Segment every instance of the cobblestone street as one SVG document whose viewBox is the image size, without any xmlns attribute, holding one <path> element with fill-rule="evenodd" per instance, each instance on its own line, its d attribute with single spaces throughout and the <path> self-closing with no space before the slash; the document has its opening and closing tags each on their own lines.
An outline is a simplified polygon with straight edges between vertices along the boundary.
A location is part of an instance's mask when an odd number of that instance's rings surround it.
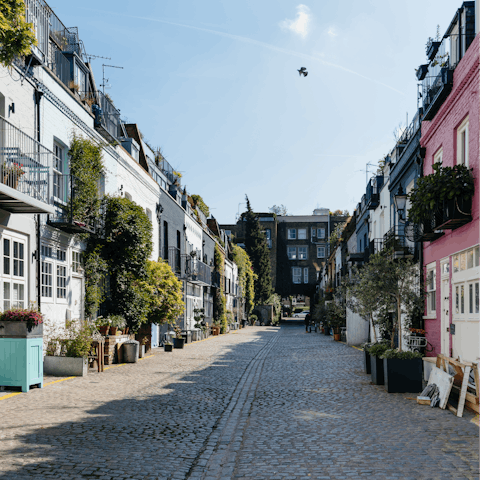
<svg viewBox="0 0 480 480">
<path fill-rule="evenodd" d="M 0 433 L 0 479 L 231 479 L 412 479 L 478 479 L 479 429 L 469 411 L 460 419 L 448 411 L 416 405 L 415 394 L 387 394 L 383 387 L 371 385 L 369 376 L 363 373 L 361 352 L 318 333 L 307 334 L 302 323 L 272 327 L 250 327 L 231 334 L 188 345 L 171 353 L 160 351 L 136 364 L 114 367 L 102 373 L 64 381 L 8 398 L 0 398 L 2 417 Z"/>
</svg>

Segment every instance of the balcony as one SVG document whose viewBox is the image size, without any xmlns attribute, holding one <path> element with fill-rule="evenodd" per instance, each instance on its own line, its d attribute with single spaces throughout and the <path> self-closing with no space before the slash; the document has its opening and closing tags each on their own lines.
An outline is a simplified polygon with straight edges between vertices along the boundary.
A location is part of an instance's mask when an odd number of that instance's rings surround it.
<svg viewBox="0 0 480 480">
<path fill-rule="evenodd" d="M 394 258 L 413 258 L 415 253 L 415 246 L 408 239 L 405 235 L 405 225 L 400 225 L 391 228 L 384 236 L 383 241 L 383 250 L 392 252 Z"/>
<path fill-rule="evenodd" d="M 49 201 L 49 181 L 53 160 L 53 153 L 44 147 L 38 142 L 24 133 L 2 117 L 0 119 L 0 208 L 11 213 L 35 213 L 39 214 L 54 213 L 54 208 Z"/>
<path fill-rule="evenodd" d="M 182 272 L 184 269 L 182 269 L 182 258 L 181 253 L 179 248 L 175 247 L 169 247 L 166 253 L 167 257 L 165 258 L 170 266 L 174 274 L 181 278 Z"/>
<path fill-rule="evenodd" d="M 98 105 L 93 105 L 92 111 L 95 116 L 94 127 L 109 143 L 116 142 L 119 137 L 127 137 L 127 134 L 121 121 L 120 116 L 120 112 L 114 105 L 110 98 L 100 91 L 97 92 L 98 100 Z"/>
<path fill-rule="evenodd" d="M 210 286 L 212 282 L 212 268 L 195 257 L 189 255 L 185 255 L 185 277 L 189 282 L 197 284 L 206 286 Z"/>
<path fill-rule="evenodd" d="M 164 158 L 160 163 L 160 168 L 165 176 L 166 176 L 169 183 L 174 184 L 180 186 L 181 183 L 179 174 L 175 171 L 171 165 Z"/>
<path fill-rule="evenodd" d="M 384 246 L 383 245 L 384 242 L 383 239 L 372 239 L 369 243 L 368 247 L 369 251 L 369 256 L 372 255 L 379 253 L 383 250 Z"/>
<path fill-rule="evenodd" d="M 49 215 L 46 224 L 70 234 L 96 233 L 96 228 L 95 219 L 88 218 L 88 214 L 79 214 L 75 213 L 78 209 L 76 200 L 78 197 L 82 188 L 82 184 L 74 175 L 53 173 L 53 194 L 55 211 L 53 215 Z"/>
<path fill-rule="evenodd" d="M 379 192 L 383 185 L 383 181 L 384 179 L 382 175 L 373 177 L 368 183 L 366 189 L 365 204 L 367 209 L 372 210 L 378 207 L 379 203 Z"/>
<path fill-rule="evenodd" d="M 455 197 L 448 200 L 444 200 L 442 214 L 436 227 L 437 230 L 454 230 L 472 221 L 472 200 L 465 201 L 462 197 L 458 198 Z"/>
</svg>

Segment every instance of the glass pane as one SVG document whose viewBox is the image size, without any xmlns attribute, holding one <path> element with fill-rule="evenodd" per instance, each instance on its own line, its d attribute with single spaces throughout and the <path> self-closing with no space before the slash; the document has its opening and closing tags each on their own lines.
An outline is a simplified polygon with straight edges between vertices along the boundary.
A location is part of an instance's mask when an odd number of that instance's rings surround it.
<svg viewBox="0 0 480 480">
<path fill-rule="evenodd" d="M 22 277 L 24 276 L 24 261 L 20 260 L 19 261 L 19 276 Z"/>
<path fill-rule="evenodd" d="M 459 270 L 459 255 L 455 255 L 453 258 L 453 273 L 457 273 Z"/>
<path fill-rule="evenodd" d="M 465 298 L 464 285 L 461 285 L 461 312 L 459 313 L 464 314 L 465 312 Z"/>
<path fill-rule="evenodd" d="M 459 312 L 459 302 L 460 304 L 459 297 L 459 288 L 460 287 L 456 286 L 456 292 L 455 309 L 455 313 L 458 314 Z"/>
<path fill-rule="evenodd" d="M 20 258 L 18 257 L 19 247 L 19 243 L 14 241 L 13 244 L 13 257 L 16 258 Z"/>
<path fill-rule="evenodd" d="M 10 240 L 6 239 L 4 239 L 4 255 L 6 256 L 10 256 Z"/>
<path fill-rule="evenodd" d="M 477 245 L 474 250 L 474 266 L 477 267 L 479 266 L 479 248 Z"/>
<path fill-rule="evenodd" d="M 15 276 L 19 276 L 19 261 L 16 259 L 14 259 L 13 262 L 13 275 Z"/>
<path fill-rule="evenodd" d="M 480 297 L 480 293 L 479 288 L 480 284 L 478 283 L 479 282 L 475 283 L 475 313 L 477 313 L 477 315 L 480 311 L 480 302 L 479 304 Z"/>
<path fill-rule="evenodd" d="M 473 284 L 469 284 L 469 313 L 473 313 Z"/>
<path fill-rule="evenodd" d="M 464 252 L 460 254 L 460 270 L 466 270 L 466 253 Z"/>
<path fill-rule="evenodd" d="M 24 258 L 24 247 L 23 243 L 19 243 L 19 254 L 18 258 L 23 260 Z"/>
<path fill-rule="evenodd" d="M 473 268 L 474 260 L 474 254 L 473 249 L 472 249 L 467 252 L 467 269 Z"/>
<path fill-rule="evenodd" d="M 9 300 L 10 298 L 10 283 L 6 282 L 4 282 L 3 285 L 3 294 L 4 300 Z"/>
</svg>

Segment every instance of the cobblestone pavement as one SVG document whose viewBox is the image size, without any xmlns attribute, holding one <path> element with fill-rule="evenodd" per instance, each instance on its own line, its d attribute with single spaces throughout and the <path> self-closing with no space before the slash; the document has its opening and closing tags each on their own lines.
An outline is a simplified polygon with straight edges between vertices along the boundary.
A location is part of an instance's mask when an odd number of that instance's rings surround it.
<svg viewBox="0 0 480 480">
<path fill-rule="evenodd" d="M 118 366 L 103 373 L 61 382 L 0 401 L 0 479 L 204 479 L 411 479 L 478 479 L 478 427 L 471 422 L 471 413 L 460 419 L 449 412 L 417 405 L 412 394 L 387 394 L 382 387 L 370 385 L 370 377 L 363 373 L 361 352 L 319 334 L 306 334 L 303 326 L 286 325 L 281 328 L 251 327 L 232 334 L 209 339 L 170 353 L 158 352 L 136 364 Z"/>
</svg>

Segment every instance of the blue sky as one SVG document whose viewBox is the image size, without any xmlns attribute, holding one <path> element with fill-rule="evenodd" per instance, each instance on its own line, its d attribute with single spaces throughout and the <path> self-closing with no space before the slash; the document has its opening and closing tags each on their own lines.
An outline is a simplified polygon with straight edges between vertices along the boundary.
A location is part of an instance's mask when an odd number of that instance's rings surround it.
<svg viewBox="0 0 480 480">
<path fill-rule="evenodd" d="M 137 123 L 149 144 L 161 147 L 168 161 L 183 174 L 183 182 L 191 194 L 201 194 L 219 223 L 232 223 L 238 211 L 243 211 L 246 193 L 255 211 L 265 211 L 274 204 L 284 204 L 292 215 L 309 214 L 318 206 L 353 211 L 365 190 L 365 169 L 368 162 L 376 163 L 393 147 L 393 130 L 415 114 L 417 85 L 414 69 L 426 62 L 425 44 L 429 36 L 434 37 L 439 23 L 442 36 L 462 2 L 447 0 L 346 0 L 342 2 L 273 0 L 136 0 L 85 0 L 50 5 L 66 26 L 77 26 L 88 53 L 112 58 L 92 60 L 97 85 L 101 83 L 103 63 L 120 66 L 125 69 L 107 69 L 110 87 L 108 92 L 126 120 Z M 308 67 L 308 77 L 298 77 L 297 68 Z"/>
</svg>

